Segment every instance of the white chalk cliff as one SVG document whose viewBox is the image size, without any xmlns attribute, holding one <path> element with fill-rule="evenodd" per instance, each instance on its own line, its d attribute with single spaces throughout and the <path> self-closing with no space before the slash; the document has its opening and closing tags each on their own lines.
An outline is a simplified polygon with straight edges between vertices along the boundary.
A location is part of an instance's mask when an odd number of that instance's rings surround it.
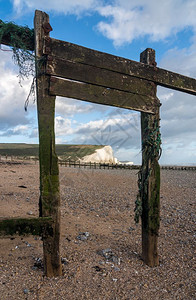
<svg viewBox="0 0 196 300">
<path fill-rule="evenodd" d="M 114 157 L 112 147 L 110 146 L 104 146 L 103 148 L 95 150 L 95 153 L 94 153 L 90 155 L 85 156 L 80 160 L 83 162 L 87 162 L 104 163 L 111 163 L 115 164 L 119 161 L 116 160 L 118 159 Z"/>
</svg>

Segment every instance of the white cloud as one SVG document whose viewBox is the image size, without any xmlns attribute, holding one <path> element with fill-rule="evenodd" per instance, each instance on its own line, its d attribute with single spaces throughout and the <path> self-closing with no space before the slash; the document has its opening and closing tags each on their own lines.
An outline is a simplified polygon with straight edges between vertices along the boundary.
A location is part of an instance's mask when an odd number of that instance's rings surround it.
<svg viewBox="0 0 196 300">
<path fill-rule="evenodd" d="M 146 1 L 142 0 L 133 1 L 127 0 L 116 0 L 110 5 L 99 7 L 98 10 L 101 16 L 105 17 L 106 21 L 100 21 L 97 27 L 100 32 L 113 41 L 115 46 L 120 46 L 125 43 L 131 43 L 134 39 L 138 39 L 147 35 L 154 41 L 159 41 L 176 34 L 176 33 L 189 26 L 196 31 L 196 20 L 195 16 L 196 6 L 196 1 L 194 0 L 185 1 L 181 0 L 165 0 L 160 3 L 158 0 L 150 0 Z"/>
<path fill-rule="evenodd" d="M 45 0 L 41 1 L 37 0 L 13 0 L 13 5 L 16 13 L 22 15 L 28 11 L 32 11 L 36 9 L 64 14 L 73 14 L 83 16 L 90 12 L 91 13 L 98 13 L 104 20 L 98 23 L 97 28 L 103 35 L 112 40 L 115 46 L 120 46 L 126 43 L 131 43 L 134 39 L 138 39 L 147 35 L 152 41 L 158 41 L 163 40 L 170 36 L 173 36 L 184 28 L 192 28 L 196 33 L 196 17 L 195 19 L 196 4 L 196 0 L 165 0 L 160 3 L 158 0 L 113 0 L 109 1 L 103 0 L 55 0 Z"/>
<path fill-rule="evenodd" d="M 58 139 L 61 136 L 69 135 L 72 134 L 73 131 L 71 127 L 71 120 L 69 119 L 64 118 L 60 116 L 56 116 L 58 117 L 55 117 L 55 134 Z"/>
<path fill-rule="evenodd" d="M 2 137 L 17 136 L 19 135 L 24 136 L 28 136 L 29 134 L 30 127 L 27 125 L 18 125 L 14 127 L 5 131 L 0 131 L 0 136 Z"/>
<path fill-rule="evenodd" d="M 23 14 L 28 10 L 40 9 L 64 14 L 71 13 L 82 16 L 87 12 L 98 12 L 102 20 L 97 26 L 98 30 L 105 36 L 113 41 L 114 45 L 121 46 L 134 40 L 146 37 L 154 41 L 166 41 L 167 38 L 175 37 L 177 33 L 185 29 L 190 30 L 192 36 L 188 42 L 193 44 L 189 47 L 185 45 L 183 49 L 175 48 L 168 50 L 159 63 L 159 66 L 191 77 L 196 77 L 196 20 L 195 16 L 196 6 L 196 0 L 166 0 L 161 2 L 156 0 L 115 0 L 111 1 L 77 0 L 70 1 L 66 0 L 47 1 L 14 0 L 14 6 L 17 12 Z M 57 98 L 56 107 L 56 131 L 57 141 L 66 141 L 65 137 L 73 135 L 76 143 L 96 143 L 96 139 L 99 143 L 116 145 L 124 141 L 121 151 L 122 155 L 128 154 L 130 149 L 140 152 L 140 126 L 138 122 L 134 129 L 134 124 L 122 116 L 115 115 L 101 121 L 92 121 L 85 124 L 76 123 L 68 117 L 74 117 L 77 113 L 82 114 L 92 112 L 95 107 L 90 104 L 84 104 L 76 100 Z M 189 161 L 194 162 L 196 158 L 194 154 L 195 148 L 194 140 L 196 140 L 196 112 L 195 99 L 191 96 L 181 93 L 163 89 L 159 89 L 159 96 L 163 104 L 161 108 L 161 127 L 163 146 L 163 155 L 162 160 L 165 164 L 169 157 L 175 161 L 183 159 Z M 20 127 L 29 124 L 28 114 L 24 112 L 24 102 L 30 86 L 26 82 L 22 89 L 18 84 L 18 79 L 16 73 L 13 69 L 8 69 L 8 60 L 11 59 L 11 54 L 6 58 L 7 53 L 0 52 L 0 108 L 1 128 L 5 134 L 6 128 L 11 128 L 12 132 L 18 133 Z M 36 134 L 35 128 L 32 133 Z"/>
<path fill-rule="evenodd" d="M 0 51 L 0 117 L 1 121 L 0 130 L 5 129 L 11 126 L 11 127 L 19 125 L 24 125 L 30 122 L 28 118 L 29 114 L 25 112 L 24 107 L 24 103 L 29 92 L 31 81 L 30 80 L 24 81 L 22 87 L 19 84 L 19 80 L 16 73 L 14 65 L 12 63 L 11 53 L 9 52 Z"/>
<path fill-rule="evenodd" d="M 13 130 L 14 134 L 20 134 L 29 130 L 29 126 L 27 125 L 20 125 L 16 126 Z"/>
<path fill-rule="evenodd" d="M 159 97 L 162 103 L 161 112 L 161 128 L 163 147 L 163 153 L 161 161 L 164 163 L 171 163 L 172 160 L 182 164 L 182 162 L 196 163 L 196 158 L 194 154 L 196 147 L 193 143 L 196 139 L 196 112 L 195 97 L 184 93 L 163 89 L 165 88 L 159 88 Z M 160 66 L 163 68 L 192 77 L 196 77 L 196 41 L 193 37 L 191 47 L 180 49 L 174 48 L 165 53 L 160 62 Z"/>
<path fill-rule="evenodd" d="M 112 116 L 111 115 L 107 118 L 100 120 L 91 121 L 85 124 L 82 124 L 73 130 L 74 135 L 76 136 L 74 142 L 76 139 L 79 143 L 90 144 L 111 145 L 114 150 L 118 151 L 119 147 L 128 148 L 132 147 L 133 148 L 137 148 L 140 144 L 140 137 L 139 124 L 138 119 L 139 115 L 136 112 L 124 114 L 119 114 L 117 109 L 117 113 Z"/>
<path fill-rule="evenodd" d="M 66 116 L 71 116 L 75 114 L 86 113 L 90 113 L 93 109 L 93 105 L 84 103 L 84 102 L 73 99 L 60 97 L 57 97 L 56 99 L 56 103 L 55 108 L 56 114 L 58 114 Z"/>
<path fill-rule="evenodd" d="M 171 49 L 164 53 L 164 54 L 159 64 L 159 66 L 184 75 L 191 77 L 196 77 L 196 34 L 192 39 L 192 43 L 190 47 L 187 48 L 185 47 L 181 49 L 175 48 Z"/>
<path fill-rule="evenodd" d="M 25 10 L 29 10 L 36 9 L 47 11 L 54 11 L 58 13 L 62 13 L 66 14 L 68 13 L 72 13 L 77 15 L 82 13 L 83 12 L 87 12 L 95 9 L 97 5 L 101 3 L 103 1 L 97 0 L 71 0 L 73 1 L 67 0 L 55 0 L 57 1 L 51 0 L 41 0 L 43 1 L 37 0 L 33 0 L 35 1 L 29 0 L 15 0 L 13 1 L 14 7 L 15 9 L 18 14 L 24 13 Z"/>
</svg>

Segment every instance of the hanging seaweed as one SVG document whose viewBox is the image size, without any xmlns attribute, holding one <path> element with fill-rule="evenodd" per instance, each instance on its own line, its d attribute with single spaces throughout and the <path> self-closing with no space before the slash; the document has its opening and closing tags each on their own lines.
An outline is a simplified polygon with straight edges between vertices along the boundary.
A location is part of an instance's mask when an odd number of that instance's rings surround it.
<svg viewBox="0 0 196 300">
<path fill-rule="evenodd" d="M 0 44 L 4 44 L 10 46 L 13 52 L 13 60 L 15 64 L 19 67 L 19 81 L 21 84 L 21 80 L 24 80 L 24 78 L 29 78 L 29 76 L 34 76 L 35 74 L 35 56 L 33 51 L 34 49 L 34 30 L 27 27 L 27 26 L 23 27 L 17 25 L 12 22 L 4 22 L 0 20 Z"/>
<path fill-rule="evenodd" d="M 135 215 L 134 217 L 135 223 L 139 223 L 139 218 L 141 217 L 142 213 L 142 206 L 141 191 L 142 187 L 141 176 L 141 168 L 138 173 L 138 192 L 135 203 L 135 210 L 134 208 Z"/>
<path fill-rule="evenodd" d="M 19 84 L 22 85 L 22 80 L 27 79 L 31 76 L 33 76 L 33 80 L 31 86 L 29 94 L 25 102 L 25 112 L 27 109 L 28 104 L 30 99 L 32 96 L 34 103 L 36 98 L 35 89 L 35 84 L 36 80 L 35 73 L 35 65 L 34 44 L 34 30 L 27 27 L 19 26 L 11 22 L 4 22 L 0 19 L 0 44 L 4 44 L 10 46 L 13 52 L 13 60 L 15 64 L 19 67 L 19 75 L 18 73 L 19 80 Z"/>
<path fill-rule="evenodd" d="M 31 29 L 27 26 L 19 26 L 15 24 L 12 22 L 4 22 L 0 19 L 0 42 L 6 45 L 8 45 L 12 47 L 19 48 L 30 51 L 34 51 L 34 29 Z"/>
<path fill-rule="evenodd" d="M 143 156 L 145 156 L 146 161 L 149 161 L 154 159 L 155 157 L 158 161 L 160 157 L 162 152 L 161 145 L 161 135 L 160 133 L 159 122 L 156 120 L 150 124 L 152 125 L 148 127 L 147 126 L 145 127 L 144 134 L 142 142 L 142 150 Z M 144 166 L 142 166 L 138 174 L 138 192 L 137 197 L 135 203 L 135 215 L 134 219 L 136 223 L 139 223 L 139 218 L 141 217 L 142 213 L 142 195 L 147 195 L 148 191 L 148 184 L 149 178 L 152 172 L 152 169 L 146 166 L 143 170 Z M 145 176 L 141 175 L 143 174 L 147 174 Z M 141 177 L 143 176 L 144 178 Z"/>
<path fill-rule="evenodd" d="M 146 152 L 145 153 L 148 158 L 152 158 L 156 157 L 159 159 L 161 155 L 162 151 L 161 146 L 161 137 L 159 125 L 157 121 L 155 121 L 151 129 L 147 127 L 144 134 L 145 137 L 142 142 L 142 152 Z"/>
</svg>

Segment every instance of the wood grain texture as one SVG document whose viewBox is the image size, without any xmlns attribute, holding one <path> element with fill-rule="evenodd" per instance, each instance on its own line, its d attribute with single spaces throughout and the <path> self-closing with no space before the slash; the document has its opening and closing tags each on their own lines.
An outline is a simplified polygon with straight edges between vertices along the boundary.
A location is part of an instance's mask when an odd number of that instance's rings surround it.
<svg viewBox="0 0 196 300">
<path fill-rule="evenodd" d="M 92 66 L 70 61 L 65 60 L 60 58 L 49 56 L 46 67 L 46 73 L 50 75 L 66 78 L 93 84 L 109 88 L 135 93 L 137 94 L 150 96 L 153 92 L 154 84 L 151 82 L 128 75 L 126 75 L 97 67 Z"/>
<path fill-rule="evenodd" d="M 50 94 L 53 95 L 72 98 L 85 101 L 106 105 L 114 106 L 133 110 L 142 111 L 150 113 L 154 113 L 159 102 L 156 97 L 151 97 L 135 94 L 107 88 L 99 86 L 75 81 L 65 80 L 55 77 L 51 77 L 50 84 Z"/>
<path fill-rule="evenodd" d="M 55 137 L 54 128 L 55 106 L 55 96 L 49 95 L 49 76 L 44 75 L 45 66 L 43 63 L 40 68 L 36 64 L 37 81 L 36 79 L 37 89 L 37 106 L 38 114 L 39 136 L 39 151 L 40 173 L 40 217 L 52 217 L 54 222 L 53 227 L 53 231 L 54 233 L 52 237 L 45 235 L 43 238 L 44 262 L 44 269 L 47 276 L 49 277 L 62 275 L 62 269 L 60 253 L 60 200 L 59 177 L 58 159 L 55 150 Z M 49 17 L 46 13 L 36 10 L 34 22 L 35 34 L 35 45 L 36 55 L 38 59 L 43 57 L 44 38 L 49 36 Z"/>
<path fill-rule="evenodd" d="M 51 38 L 46 38 L 45 42 L 44 53 L 49 55 L 56 56 L 63 59 L 75 62 L 79 62 L 84 64 L 98 67 L 127 75 L 130 75 L 141 79 L 145 79 L 153 82 L 161 86 L 184 92 L 191 94 L 196 95 L 196 79 L 185 76 L 166 70 L 156 67 L 156 64 L 150 65 L 120 57 L 87 48 L 78 45 L 55 39 Z"/>
<path fill-rule="evenodd" d="M 140 189 L 139 193 L 142 203 L 142 258 L 146 264 L 153 267 L 159 265 L 158 246 L 158 238 L 160 219 L 160 167 L 158 162 L 159 158 L 159 147 L 160 137 L 159 126 L 160 120 L 159 109 L 157 106 L 154 116 L 146 113 L 141 113 L 141 126 L 142 148 L 142 166 L 140 171 L 141 175 Z M 155 64 L 155 51 L 152 49 L 146 49 L 143 53 L 142 51 L 140 58 L 142 62 L 150 64 Z M 156 86 L 154 89 L 154 95 L 156 95 Z"/>
<path fill-rule="evenodd" d="M 48 235 L 53 235 L 53 222 L 52 218 L 47 217 L 43 218 L 20 218 L 6 219 L 0 220 L 0 236 L 11 235 L 37 235 L 42 236 L 44 232 Z"/>
</svg>

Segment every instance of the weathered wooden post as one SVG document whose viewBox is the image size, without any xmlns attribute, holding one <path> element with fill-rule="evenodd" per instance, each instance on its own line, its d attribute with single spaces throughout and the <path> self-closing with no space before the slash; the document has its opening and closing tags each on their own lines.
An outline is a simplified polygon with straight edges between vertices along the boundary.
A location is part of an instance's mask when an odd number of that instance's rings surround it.
<svg viewBox="0 0 196 300">
<path fill-rule="evenodd" d="M 161 143 L 159 127 L 160 118 L 159 111 L 160 103 L 159 101 L 156 107 L 155 114 L 141 113 L 141 125 L 142 147 L 142 166 L 140 176 L 140 193 L 142 204 L 142 257 L 145 263 L 152 267 L 158 265 L 159 263 L 158 251 L 157 250 L 159 225 L 160 221 L 159 218 L 160 212 L 160 167 L 158 161 L 160 153 L 160 145 Z M 152 49 L 146 49 L 140 56 L 140 62 L 153 66 L 156 66 L 155 57 L 155 51 Z M 157 88 L 155 84 L 153 83 L 151 84 L 155 86 L 152 89 L 152 97 L 156 98 L 156 92 Z"/>
<path fill-rule="evenodd" d="M 44 266 L 46 275 L 50 277 L 54 276 L 58 276 L 62 274 L 62 269 L 60 255 L 60 204 L 59 181 L 59 176 L 58 159 L 55 153 L 54 115 L 55 109 L 55 96 L 49 96 L 49 86 L 50 76 L 44 75 L 46 60 L 45 62 L 46 57 L 44 54 L 44 39 L 49 37 L 49 33 L 52 29 L 49 23 L 49 16 L 45 13 L 40 11 L 36 11 L 34 20 L 35 40 L 36 67 L 37 85 L 37 104 L 38 114 L 39 136 L 39 149 L 40 171 L 40 216 L 46 217 L 51 216 L 54 222 L 53 229 L 53 235 L 51 236 L 44 233 L 43 238 Z"/>
</svg>

